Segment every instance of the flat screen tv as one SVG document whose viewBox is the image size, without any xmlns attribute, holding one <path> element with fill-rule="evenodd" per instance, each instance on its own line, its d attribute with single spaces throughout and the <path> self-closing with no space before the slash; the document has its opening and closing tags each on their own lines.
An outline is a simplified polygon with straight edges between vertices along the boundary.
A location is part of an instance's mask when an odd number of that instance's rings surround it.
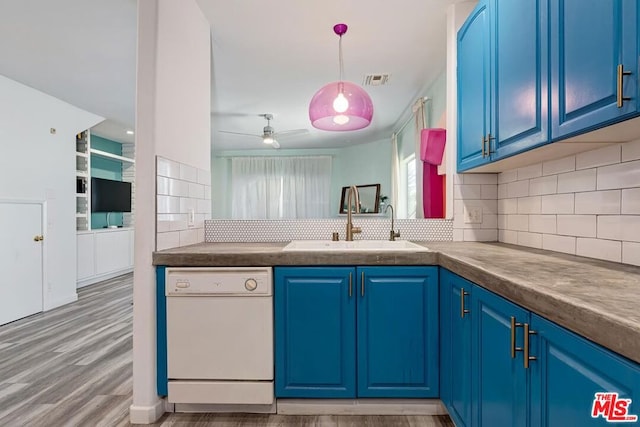
<svg viewBox="0 0 640 427">
<path fill-rule="evenodd" d="M 131 212 L 131 183 L 98 178 L 91 178 L 91 212 Z"/>
</svg>

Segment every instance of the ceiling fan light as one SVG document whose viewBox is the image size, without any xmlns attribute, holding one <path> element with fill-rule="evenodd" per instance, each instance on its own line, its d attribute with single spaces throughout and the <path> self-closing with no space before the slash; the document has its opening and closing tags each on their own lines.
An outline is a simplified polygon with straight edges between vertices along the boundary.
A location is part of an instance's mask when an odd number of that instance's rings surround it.
<svg viewBox="0 0 640 427">
<path fill-rule="evenodd" d="M 271 136 L 264 136 L 263 139 L 263 143 L 268 144 L 273 144 L 274 140 L 275 139 Z"/>
</svg>

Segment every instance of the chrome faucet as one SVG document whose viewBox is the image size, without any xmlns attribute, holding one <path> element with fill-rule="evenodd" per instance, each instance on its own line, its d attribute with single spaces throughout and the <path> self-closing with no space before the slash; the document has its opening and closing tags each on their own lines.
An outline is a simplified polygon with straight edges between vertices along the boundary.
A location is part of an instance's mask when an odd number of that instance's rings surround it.
<svg viewBox="0 0 640 427">
<path fill-rule="evenodd" d="M 358 191 L 356 186 L 352 185 L 349 189 L 347 200 L 347 213 L 346 236 L 346 241 L 353 241 L 353 233 L 361 233 L 361 227 L 354 227 L 352 221 L 352 195 L 355 200 L 355 212 L 358 213 L 360 212 L 360 207 Z"/>
<path fill-rule="evenodd" d="M 394 242 L 396 238 L 400 237 L 400 233 L 398 230 L 397 233 L 394 229 L 394 211 L 393 207 L 390 203 L 385 210 L 385 214 L 389 209 L 390 207 L 391 211 L 391 227 L 389 240 Z"/>
</svg>

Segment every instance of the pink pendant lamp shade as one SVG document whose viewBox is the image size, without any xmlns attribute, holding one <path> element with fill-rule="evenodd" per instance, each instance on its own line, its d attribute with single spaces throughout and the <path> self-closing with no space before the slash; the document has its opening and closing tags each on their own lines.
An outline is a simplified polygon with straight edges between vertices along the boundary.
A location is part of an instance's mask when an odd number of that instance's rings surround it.
<svg viewBox="0 0 640 427">
<path fill-rule="evenodd" d="M 340 68 L 340 80 L 326 85 L 316 92 L 310 103 L 309 110 L 309 116 L 312 124 L 315 128 L 332 131 L 350 131 L 365 128 L 370 124 L 373 114 L 373 103 L 364 89 L 354 83 L 342 80 L 343 71 L 341 42 L 342 36 L 347 30 L 347 24 L 335 24 L 334 31 L 340 38 L 339 56 Z"/>
</svg>

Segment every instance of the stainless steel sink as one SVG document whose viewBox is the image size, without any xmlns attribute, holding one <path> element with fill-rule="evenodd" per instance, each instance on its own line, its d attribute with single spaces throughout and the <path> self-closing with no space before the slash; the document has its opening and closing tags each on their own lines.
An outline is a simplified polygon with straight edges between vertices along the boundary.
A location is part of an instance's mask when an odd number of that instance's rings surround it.
<svg viewBox="0 0 640 427">
<path fill-rule="evenodd" d="M 293 241 L 283 248 L 283 251 L 345 251 L 349 252 L 354 251 L 394 251 L 417 252 L 425 252 L 430 250 L 426 247 L 422 246 L 409 241 L 403 240 L 390 241 L 388 240 L 367 240 L 345 241 L 313 240 L 300 240 Z"/>
</svg>

